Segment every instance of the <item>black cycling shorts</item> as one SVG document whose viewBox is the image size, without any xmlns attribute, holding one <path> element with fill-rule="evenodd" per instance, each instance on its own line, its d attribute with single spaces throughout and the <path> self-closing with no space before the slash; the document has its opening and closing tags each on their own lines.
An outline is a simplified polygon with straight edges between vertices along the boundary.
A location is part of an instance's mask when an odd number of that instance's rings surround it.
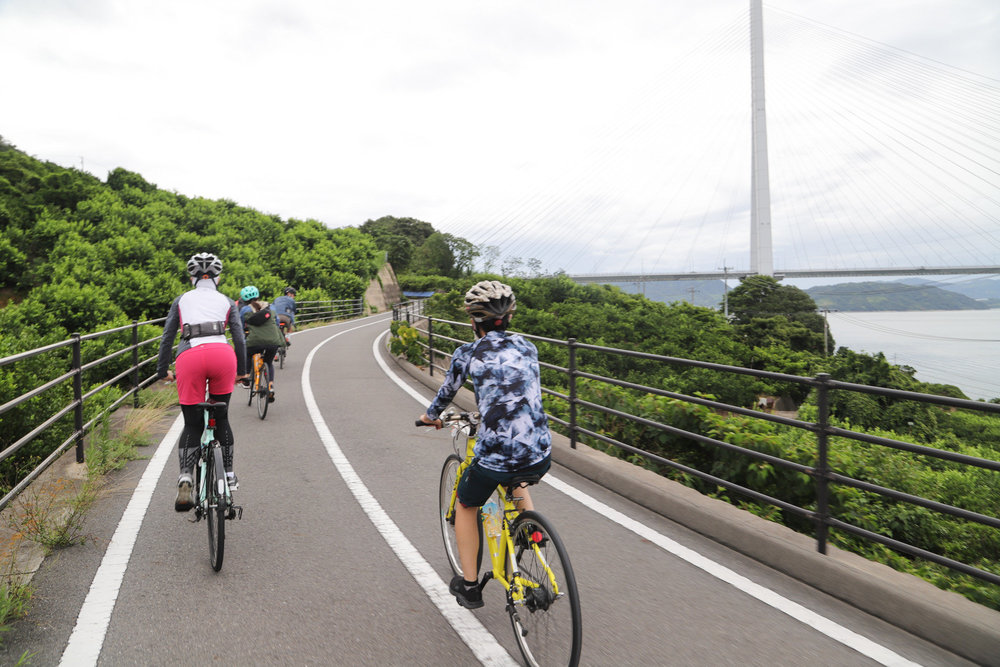
<svg viewBox="0 0 1000 667">
<path fill-rule="evenodd" d="M 551 463 L 551 455 L 545 457 L 542 461 L 522 469 L 510 472 L 499 472 L 481 467 L 477 459 L 465 470 L 459 482 L 457 492 L 459 502 L 466 507 L 479 507 L 483 505 L 497 486 L 505 484 L 515 477 L 527 475 L 543 475 L 549 470 Z"/>
</svg>

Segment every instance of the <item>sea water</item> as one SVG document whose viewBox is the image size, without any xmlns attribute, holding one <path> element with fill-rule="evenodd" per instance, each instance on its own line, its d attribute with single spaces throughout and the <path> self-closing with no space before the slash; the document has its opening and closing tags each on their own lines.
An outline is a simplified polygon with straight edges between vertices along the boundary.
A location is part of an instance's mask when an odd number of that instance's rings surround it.
<svg viewBox="0 0 1000 667">
<path fill-rule="evenodd" d="M 827 316 L 828 326 L 836 346 L 845 346 L 857 352 L 875 353 L 882 352 L 890 363 L 909 366 L 917 371 L 915 377 L 920 381 L 955 385 L 972 400 L 1000 398 L 1000 309 L 985 310 L 881 312 L 830 312 Z"/>
</svg>

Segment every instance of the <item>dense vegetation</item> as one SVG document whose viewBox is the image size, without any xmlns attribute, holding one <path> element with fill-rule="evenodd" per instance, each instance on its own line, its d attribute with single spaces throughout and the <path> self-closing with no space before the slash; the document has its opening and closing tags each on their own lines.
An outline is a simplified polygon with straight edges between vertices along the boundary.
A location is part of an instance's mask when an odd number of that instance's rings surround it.
<svg viewBox="0 0 1000 667">
<path fill-rule="evenodd" d="M 841 381 L 965 398 L 957 387 L 918 382 L 912 369 L 890 364 L 883 355 L 860 354 L 842 347 L 830 356 L 824 356 L 823 322 L 807 294 L 764 277 L 749 278 L 730 292 L 731 323 L 717 310 L 678 303 L 668 306 L 606 286 L 576 284 L 564 276 L 527 280 L 508 278 L 519 297 L 512 328 L 537 336 L 647 352 L 808 377 L 824 372 Z M 831 422 L 841 427 L 987 459 L 1000 461 L 1000 417 L 847 391 L 835 391 L 830 394 Z M 1000 474 L 840 438 L 833 438 L 830 449 L 830 466 L 841 474 L 995 517 L 995 500 L 1000 494 Z M 703 406 L 584 379 L 576 388 L 581 399 L 708 437 L 810 466 L 816 463 L 816 436 L 810 432 L 716 411 Z M 848 523 L 1000 574 L 1000 531 L 847 487 L 833 486 L 830 513 Z M 806 475 L 597 411 L 580 410 L 580 425 L 663 457 L 810 510 L 816 510 L 814 481 Z M 761 395 L 787 396 L 799 405 L 799 419 L 816 422 L 815 396 L 807 385 L 581 350 L 577 357 L 582 371 L 684 394 L 710 397 L 731 405 L 754 407 Z M 906 558 L 882 546 L 833 530 L 830 539 L 838 545 L 922 577 L 1000 610 L 1000 589 L 927 562 Z M 593 440 L 587 443 L 643 465 L 711 495 L 724 498 L 758 514 L 811 534 L 814 526 L 797 515 L 754 502 L 641 456 L 630 454 Z M 439 290 L 424 306 L 428 315 L 465 323 L 461 294 L 479 275 L 459 280 L 408 276 L 404 288 Z M 537 340 L 541 360 L 562 367 L 569 365 L 567 347 Z M 566 374 L 543 368 L 543 385 L 564 394 L 567 388 Z M 565 402 L 548 396 L 546 409 L 565 420 L 568 410 Z M 469 329 L 437 325 L 435 331 L 469 340 Z M 405 352 L 408 332 L 400 331 L 396 351 Z"/>
<path fill-rule="evenodd" d="M 200 250 L 216 253 L 224 262 L 221 290 L 235 299 L 243 285 L 254 284 L 270 299 L 287 283 L 297 287 L 299 300 L 360 298 L 384 259 L 371 237 L 354 228 L 330 229 L 315 220 L 284 220 L 223 200 L 214 201 L 161 190 L 136 173 L 117 168 L 102 181 L 84 172 L 35 159 L 0 140 L 0 307 L 0 358 L 67 339 L 72 332 L 88 333 L 165 316 L 172 299 L 190 287 L 185 274 L 186 259 Z M 0 368 L 0 405 L 68 370 L 68 348 Z M 4 449 L 70 401 L 70 382 L 63 382 L 37 399 L 3 415 L 0 449 Z M 65 417 L 42 438 L 21 451 L 23 456 L 0 465 L 0 490 L 8 488 L 24 466 L 32 466 L 73 430 Z M 84 363 L 101 358 L 131 342 L 129 332 L 83 344 Z M 120 359 L 84 376 L 85 390 L 127 367 L 127 360 Z M 88 416 L 118 394 L 110 388 L 88 402 Z M 156 327 L 145 327 L 142 339 L 158 335 Z"/>
<path fill-rule="evenodd" d="M 374 220 L 369 220 L 360 226 L 360 231 L 370 236 L 380 250 L 385 251 L 387 260 L 398 275 L 409 272 L 424 275 L 433 275 L 457 277 L 471 272 L 474 259 L 480 255 L 478 249 L 465 239 L 436 231 L 431 224 L 411 218 L 398 218 L 387 216 Z"/>
</svg>

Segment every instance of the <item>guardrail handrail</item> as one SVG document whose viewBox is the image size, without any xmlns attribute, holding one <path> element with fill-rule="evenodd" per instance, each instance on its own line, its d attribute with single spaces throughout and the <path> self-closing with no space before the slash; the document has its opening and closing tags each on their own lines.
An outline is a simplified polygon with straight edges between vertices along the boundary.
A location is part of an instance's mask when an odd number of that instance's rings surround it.
<svg viewBox="0 0 1000 667">
<path fill-rule="evenodd" d="M 817 551 L 826 554 L 829 528 L 834 527 L 863 539 L 879 543 L 898 551 L 934 562 L 993 584 L 1000 584 L 999 575 L 850 524 L 829 515 L 830 484 L 848 486 L 995 528 L 1000 528 L 1000 518 L 986 515 L 846 476 L 830 470 L 828 459 L 828 442 L 831 435 L 1000 472 L 1000 462 L 836 427 L 829 423 L 830 410 L 829 391 L 851 391 L 1000 415 L 1000 404 L 836 381 L 823 372 L 815 377 L 798 376 L 582 343 L 574 339 L 560 340 L 519 332 L 524 338 L 566 347 L 570 351 L 568 368 L 541 362 L 542 367 L 567 376 L 568 395 L 543 386 L 542 392 L 568 402 L 568 420 L 549 414 L 549 419 L 567 429 L 571 447 L 575 448 L 580 434 L 761 502 L 769 504 L 810 521 L 815 525 Z M 696 396 L 691 396 L 586 372 L 579 369 L 575 353 L 580 350 L 638 358 L 646 360 L 751 376 L 805 385 L 817 391 L 818 422 L 811 423 Z M 816 434 L 817 445 L 814 465 L 805 465 L 577 398 L 576 381 L 581 378 L 666 397 L 709 408 L 776 423 Z M 608 414 L 710 446 L 734 452 L 808 475 L 814 480 L 816 509 L 807 509 L 682 464 L 636 446 L 581 427 L 576 419 L 579 408 Z M 436 369 L 446 373 L 448 367 L 435 364 L 435 360 L 448 360 L 452 353 L 435 348 L 442 340 L 461 344 L 468 342 L 435 332 L 435 325 L 448 325 L 471 329 L 471 324 L 426 316 L 421 302 L 408 302 L 393 306 L 393 319 L 406 322 L 423 336 L 419 342 L 431 376 Z"/>
<path fill-rule="evenodd" d="M 4 508 L 36 478 L 75 443 L 77 463 L 84 463 L 84 438 L 102 418 L 116 409 L 131 396 L 134 407 L 139 408 L 139 391 L 156 381 L 155 375 L 139 376 L 143 368 L 157 362 L 158 349 L 154 349 L 151 354 L 140 357 L 141 350 L 160 341 L 163 334 L 139 341 L 139 327 L 162 325 L 166 317 L 128 324 L 88 334 L 72 334 L 69 339 L 0 358 L 0 369 L 51 352 L 72 348 L 67 372 L 52 378 L 1 405 L 0 416 L 38 397 L 68 381 L 73 381 L 73 399 L 67 404 L 59 407 L 48 417 L 0 451 L 0 462 L 8 460 L 72 412 L 74 421 L 72 434 L 44 457 L 42 461 L 16 483 L 0 500 L 0 511 Z M 321 301 L 301 301 L 297 303 L 297 324 L 348 318 L 363 315 L 363 298 Z M 131 343 L 100 358 L 82 363 L 82 343 L 132 331 Z M 84 407 L 87 401 L 101 391 L 125 380 L 129 381 L 127 390 L 88 422 L 84 423 Z M 129 365 L 124 371 L 102 378 L 85 392 L 83 388 L 83 373 L 97 370 L 130 353 Z"/>
</svg>

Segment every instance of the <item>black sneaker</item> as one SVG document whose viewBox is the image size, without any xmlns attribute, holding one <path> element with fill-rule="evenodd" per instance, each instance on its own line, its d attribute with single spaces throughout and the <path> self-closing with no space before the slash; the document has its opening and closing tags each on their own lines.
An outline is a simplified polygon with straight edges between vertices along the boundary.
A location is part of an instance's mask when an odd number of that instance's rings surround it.
<svg viewBox="0 0 1000 667">
<path fill-rule="evenodd" d="M 451 581 L 449 586 L 449 590 L 456 598 L 459 605 L 469 609 L 476 609 L 481 608 L 484 604 L 480 588 L 478 584 L 471 587 L 467 586 L 462 575 L 455 575 Z"/>
</svg>

